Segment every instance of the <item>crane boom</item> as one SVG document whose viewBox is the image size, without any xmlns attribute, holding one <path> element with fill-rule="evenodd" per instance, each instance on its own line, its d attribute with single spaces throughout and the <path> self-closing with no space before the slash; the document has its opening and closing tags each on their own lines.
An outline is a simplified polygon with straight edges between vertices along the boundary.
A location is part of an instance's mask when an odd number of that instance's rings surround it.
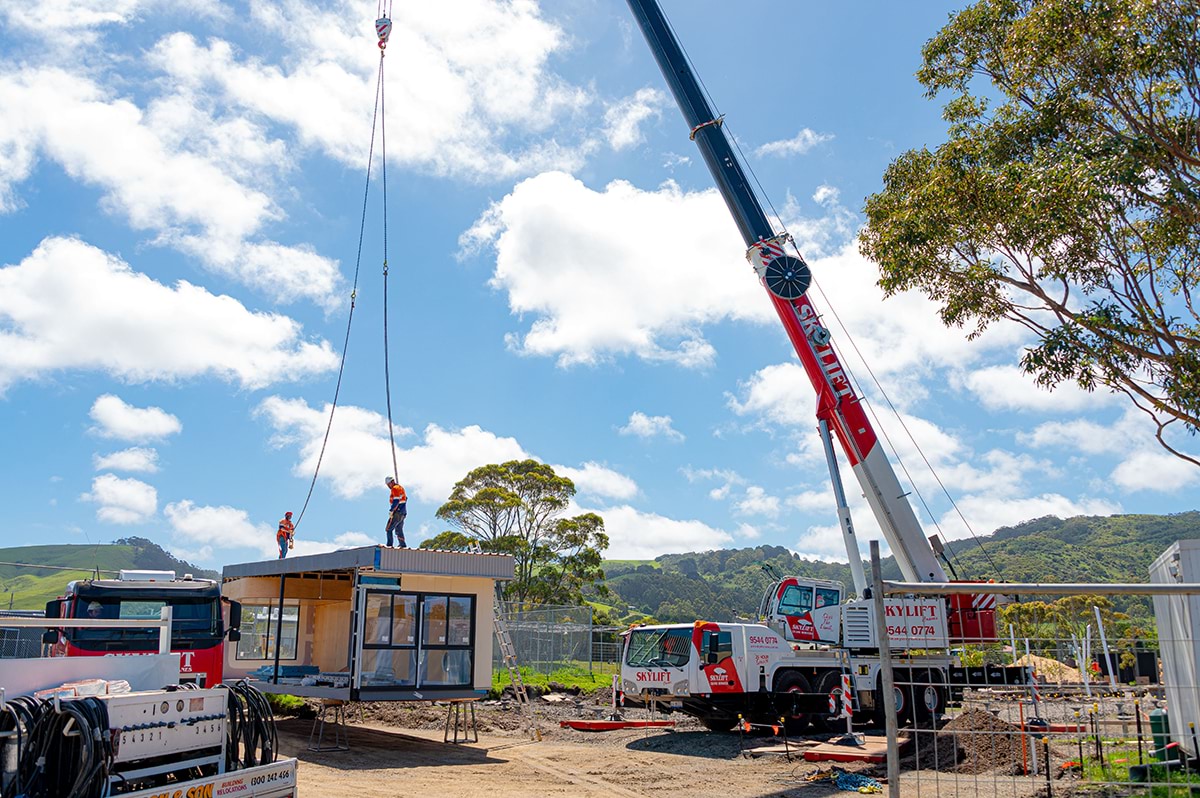
<svg viewBox="0 0 1200 798">
<path fill-rule="evenodd" d="M 656 0 L 627 0 L 630 7 L 675 98 L 696 143 L 748 247 L 747 256 L 758 274 L 817 395 L 816 416 L 830 427 L 841 446 L 906 580 L 937 583 L 947 578 L 910 505 L 830 341 L 830 335 L 805 292 L 812 277 L 804 260 L 784 252 L 787 236 L 775 233 L 724 131 L 721 119 L 715 116 Z M 848 553 L 852 560 L 860 556 L 857 551 Z"/>
</svg>

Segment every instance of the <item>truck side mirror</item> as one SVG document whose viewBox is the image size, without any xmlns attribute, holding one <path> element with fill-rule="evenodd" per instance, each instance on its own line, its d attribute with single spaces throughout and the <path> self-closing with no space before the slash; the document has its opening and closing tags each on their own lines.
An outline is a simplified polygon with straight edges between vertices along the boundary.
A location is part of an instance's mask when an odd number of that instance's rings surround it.
<svg viewBox="0 0 1200 798">
<path fill-rule="evenodd" d="M 59 642 L 59 633 L 55 630 L 46 630 L 42 636 L 42 643 L 46 645 L 54 645 Z"/>
<path fill-rule="evenodd" d="M 707 664 L 714 664 L 719 661 L 720 649 L 720 641 L 718 633 L 709 634 L 707 656 Z"/>
<path fill-rule="evenodd" d="M 229 607 L 229 621 L 228 626 L 231 631 L 240 629 L 242 610 L 242 606 L 239 601 L 230 600 L 226 600 Z"/>
<path fill-rule="evenodd" d="M 60 599 L 54 599 L 45 603 L 44 617 L 49 618 L 61 618 L 61 605 L 62 603 Z"/>
<path fill-rule="evenodd" d="M 238 628 L 232 627 L 228 629 L 227 635 L 230 642 L 238 642 L 241 638 L 240 629 Z"/>
</svg>

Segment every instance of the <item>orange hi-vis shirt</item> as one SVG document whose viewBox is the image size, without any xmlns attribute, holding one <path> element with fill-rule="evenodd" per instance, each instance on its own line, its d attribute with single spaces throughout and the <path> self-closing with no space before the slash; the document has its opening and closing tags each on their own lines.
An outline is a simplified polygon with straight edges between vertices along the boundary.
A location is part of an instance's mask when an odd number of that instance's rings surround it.
<svg viewBox="0 0 1200 798">
<path fill-rule="evenodd" d="M 286 518 L 284 518 L 279 523 L 277 534 L 277 538 L 289 538 L 293 537 L 294 531 L 294 524 Z"/>
<path fill-rule="evenodd" d="M 403 487 L 399 483 L 395 483 L 391 486 L 390 493 L 390 509 L 395 510 L 397 506 L 406 503 L 407 499 L 406 493 Z"/>
</svg>

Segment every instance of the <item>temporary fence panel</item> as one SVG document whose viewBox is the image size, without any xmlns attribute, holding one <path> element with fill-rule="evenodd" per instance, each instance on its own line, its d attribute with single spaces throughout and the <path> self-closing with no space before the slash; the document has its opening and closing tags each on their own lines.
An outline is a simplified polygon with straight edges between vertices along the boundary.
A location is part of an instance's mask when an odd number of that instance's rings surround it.
<svg viewBox="0 0 1200 798">
<path fill-rule="evenodd" d="M 619 627 L 596 626 L 592 621 L 592 608 L 588 606 L 560 605 L 521 605 L 509 603 L 504 610 L 503 617 L 506 622 L 519 666 L 548 676 L 559 670 L 571 669 L 603 673 L 615 672 L 619 657 Z M 493 659 L 493 670 L 504 671 L 504 664 L 499 657 L 498 646 Z"/>
<path fill-rule="evenodd" d="M 1196 630 L 1155 621 L 1172 607 L 1177 621 L 1200 591 L 1195 579 L 1186 583 L 1119 585 L 989 585 L 1009 598 L 998 610 L 997 639 L 966 641 L 952 649 L 950 669 L 922 668 L 906 651 L 880 663 L 895 681 L 895 733 L 888 738 L 888 764 L 878 765 L 872 774 L 886 779 L 889 795 L 1105 795 L 1188 796 L 1200 793 L 1200 733 L 1190 715 L 1169 697 L 1195 693 L 1194 679 L 1177 684 L 1175 673 L 1191 674 L 1196 664 L 1163 668 L 1160 653 L 1195 648 Z M 881 595 L 930 599 L 964 589 L 958 586 L 877 581 Z M 877 709 L 870 715 L 878 725 L 888 719 Z"/>
</svg>

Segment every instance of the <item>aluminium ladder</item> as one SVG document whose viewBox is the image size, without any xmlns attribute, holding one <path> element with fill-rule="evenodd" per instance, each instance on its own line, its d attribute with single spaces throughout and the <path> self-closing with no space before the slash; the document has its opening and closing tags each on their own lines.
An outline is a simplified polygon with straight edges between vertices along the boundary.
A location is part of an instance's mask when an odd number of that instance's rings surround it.
<svg viewBox="0 0 1200 798">
<path fill-rule="evenodd" d="M 524 723 L 525 729 L 531 740 L 542 741 L 541 733 L 536 723 L 526 689 L 518 667 L 515 650 L 503 612 L 504 601 L 502 584 L 497 582 L 495 586 L 495 599 L 493 604 L 495 633 L 504 663 L 509 673 L 511 682 Z"/>
</svg>

